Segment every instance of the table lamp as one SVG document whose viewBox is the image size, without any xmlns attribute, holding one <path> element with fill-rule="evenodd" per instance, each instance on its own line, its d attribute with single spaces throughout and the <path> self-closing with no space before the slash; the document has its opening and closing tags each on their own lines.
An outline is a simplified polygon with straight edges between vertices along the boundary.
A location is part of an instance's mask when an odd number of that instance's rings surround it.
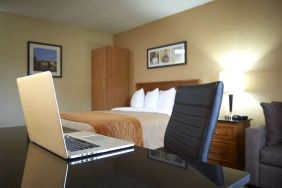
<svg viewBox="0 0 282 188">
<path fill-rule="evenodd" d="M 229 94 L 229 114 L 225 116 L 226 119 L 231 120 L 232 120 L 233 112 L 232 114 L 233 106 L 233 94 L 236 93 L 240 92 L 244 90 L 244 73 L 239 71 L 223 71 L 219 73 L 219 80 L 223 82 L 224 84 L 224 92 L 228 92 Z"/>
</svg>

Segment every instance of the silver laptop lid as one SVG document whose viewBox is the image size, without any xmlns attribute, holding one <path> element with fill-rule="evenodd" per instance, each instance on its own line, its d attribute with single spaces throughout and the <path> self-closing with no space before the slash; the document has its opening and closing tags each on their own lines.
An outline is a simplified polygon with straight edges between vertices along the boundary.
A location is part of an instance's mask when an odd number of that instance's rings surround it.
<svg viewBox="0 0 282 188">
<path fill-rule="evenodd" d="M 23 77 L 17 79 L 17 82 L 21 101 L 27 129 L 30 140 L 35 143 L 51 151 L 64 158 L 68 158 L 63 136 L 63 132 L 61 123 L 53 81 L 51 72 L 45 72 Z"/>
</svg>

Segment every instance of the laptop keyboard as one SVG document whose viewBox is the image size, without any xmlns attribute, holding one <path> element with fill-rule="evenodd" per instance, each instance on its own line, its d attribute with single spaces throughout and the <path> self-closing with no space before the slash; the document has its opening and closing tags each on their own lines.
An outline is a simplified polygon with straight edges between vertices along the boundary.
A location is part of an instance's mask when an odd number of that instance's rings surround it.
<svg viewBox="0 0 282 188">
<path fill-rule="evenodd" d="M 99 147 L 99 145 L 97 145 L 78 139 L 76 139 L 76 138 L 65 135 L 64 138 L 65 138 L 65 142 L 67 147 L 67 150 L 73 152 L 75 151 L 87 149 Z"/>
</svg>

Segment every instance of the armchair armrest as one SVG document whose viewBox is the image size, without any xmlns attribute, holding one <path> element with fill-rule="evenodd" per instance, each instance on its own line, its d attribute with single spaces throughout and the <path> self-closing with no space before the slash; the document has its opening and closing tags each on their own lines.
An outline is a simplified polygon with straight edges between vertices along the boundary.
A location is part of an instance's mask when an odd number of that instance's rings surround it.
<svg viewBox="0 0 282 188">
<path fill-rule="evenodd" d="M 260 149 L 266 145 L 266 130 L 265 126 L 261 126 L 263 127 L 256 127 L 248 128 L 246 129 L 245 146 L 245 166 L 246 170 L 250 175 L 250 184 L 258 186 L 259 184 L 259 153 Z"/>
</svg>

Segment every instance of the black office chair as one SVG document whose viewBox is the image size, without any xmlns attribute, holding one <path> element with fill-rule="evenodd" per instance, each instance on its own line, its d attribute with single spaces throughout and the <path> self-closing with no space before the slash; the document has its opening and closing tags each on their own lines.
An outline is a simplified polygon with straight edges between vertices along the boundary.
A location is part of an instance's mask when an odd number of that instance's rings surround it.
<svg viewBox="0 0 282 188">
<path fill-rule="evenodd" d="M 217 123 L 222 99 L 223 89 L 223 83 L 219 81 L 218 82 L 189 86 L 180 86 L 177 90 L 175 101 L 172 114 L 168 123 L 168 126 L 166 130 L 164 141 L 164 150 L 167 152 L 173 153 L 185 159 L 185 158 L 196 159 L 205 162 L 208 160 L 208 154 L 211 142 Z"/>
</svg>

